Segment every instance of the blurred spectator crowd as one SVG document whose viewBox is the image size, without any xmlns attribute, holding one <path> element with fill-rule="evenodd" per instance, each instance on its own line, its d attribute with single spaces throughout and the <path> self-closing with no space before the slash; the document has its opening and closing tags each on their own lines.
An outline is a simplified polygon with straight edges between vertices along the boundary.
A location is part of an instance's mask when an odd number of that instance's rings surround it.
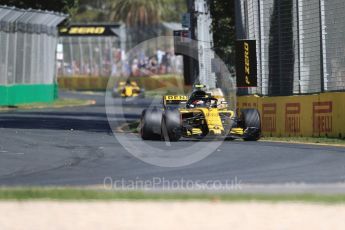
<svg viewBox="0 0 345 230">
<path fill-rule="evenodd" d="M 57 67 L 58 75 L 61 76 L 102 76 L 106 77 L 111 76 L 136 76 L 134 77 L 168 74 L 181 74 L 183 69 L 183 60 L 181 56 L 175 56 L 172 48 L 165 50 L 157 49 L 148 53 L 139 49 L 137 52 L 132 51 L 127 53 L 120 49 L 116 48 L 111 49 L 97 50 L 91 56 L 90 52 L 83 52 L 87 55 L 83 55 L 82 51 L 78 56 L 71 54 L 63 54 L 64 58 L 58 59 Z"/>
</svg>

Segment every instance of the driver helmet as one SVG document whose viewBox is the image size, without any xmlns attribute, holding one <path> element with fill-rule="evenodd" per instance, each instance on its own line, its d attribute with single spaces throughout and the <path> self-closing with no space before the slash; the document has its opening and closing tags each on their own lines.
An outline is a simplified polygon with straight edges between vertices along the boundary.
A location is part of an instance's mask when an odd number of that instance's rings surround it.
<svg viewBox="0 0 345 230">
<path fill-rule="evenodd" d="M 204 101 L 202 100 L 195 100 L 192 104 L 197 106 L 205 104 L 204 103 Z"/>
</svg>

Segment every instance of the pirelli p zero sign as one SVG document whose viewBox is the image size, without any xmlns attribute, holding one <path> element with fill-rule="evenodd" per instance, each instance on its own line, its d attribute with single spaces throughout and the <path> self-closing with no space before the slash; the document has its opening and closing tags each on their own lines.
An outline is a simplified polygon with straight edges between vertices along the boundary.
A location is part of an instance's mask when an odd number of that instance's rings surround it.
<svg viewBox="0 0 345 230">
<path fill-rule="evenodd" d="M 250 87 L 257 87 L 257 68 L 256 45 L 256 41 L 254 40 L 240 40 L 236 41 L 236 71 L 237 83 L 237 87 L 241 88 Z"/>
<path fill-rule="evenodd" d="M 63 27 L 59 28 L 59 36 L 119 36 L 115 33 L 115 29 L 119 28 L 119 25 L 72 25 L 68 27 Z"/>
</svg>

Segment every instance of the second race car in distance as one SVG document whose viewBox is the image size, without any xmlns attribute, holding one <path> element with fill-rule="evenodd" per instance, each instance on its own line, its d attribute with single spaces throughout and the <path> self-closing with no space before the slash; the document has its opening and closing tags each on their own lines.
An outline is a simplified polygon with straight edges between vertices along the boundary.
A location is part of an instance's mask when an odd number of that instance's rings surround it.
<svg viewBox="0 0 345 230">
<path fill-rule="evenodd" d="M 112 95 L 114 96 L 112 97 L 120 97 L 124 98 L 139 97 L 144 98 L 145 96 L 145 94 L 144 89 L 140 88 L 136 81 L 128 80 L 126 81 L 121 81 L 114 87 Z"/>
</svg>

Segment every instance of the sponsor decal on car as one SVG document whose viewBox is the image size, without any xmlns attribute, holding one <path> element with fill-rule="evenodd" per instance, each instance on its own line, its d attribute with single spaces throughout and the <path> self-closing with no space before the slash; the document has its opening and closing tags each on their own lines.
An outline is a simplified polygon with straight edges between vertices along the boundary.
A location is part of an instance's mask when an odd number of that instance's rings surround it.
<svg viewBox="0 0 345 230">
<path fill-rule="evenodd" d="M 170 95 L 168 95 L 164 97 L 166 101 L 184 101 L 188 100 L 188 97 L 186 96 Z"/>
</svg>

